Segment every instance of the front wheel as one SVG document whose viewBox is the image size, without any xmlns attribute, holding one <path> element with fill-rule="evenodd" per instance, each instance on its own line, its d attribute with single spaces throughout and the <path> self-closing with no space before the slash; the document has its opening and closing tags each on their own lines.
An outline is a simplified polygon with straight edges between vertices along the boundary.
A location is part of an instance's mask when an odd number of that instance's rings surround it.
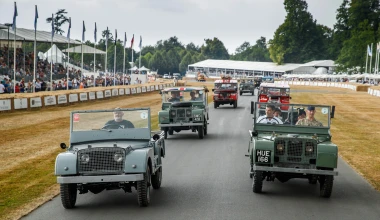
<svg viewBox="0 0 380 220">
<path fill-rule="evenodd" d="M 137 188 L 136 186 L 138 197 L 138 203 L 140 207 L 147 207 L 150 203 L 150 193 L 151 177 L 150 170 L 148 164 L 147 165 L 146 173 L 144 174 L 144 178 L 142 181 L 138 181 L 137 184 Z"/>
<path fill-rule="evenodd" d="M 162 165 L 155 173 L 155 174 L 151 176 L 152 185 L 153 189 L 159 189 L 161 185 L 162 179 Z"/>
<path fill-rule="evenodd" d="M 244 93 L 240 92 L 240 96 L 242 96 L 242 94 Z"/>
<path fill-rule="evenodd" d="M 214 108 L 216 109 L 218 106 L 216 102 L 214 102 Z"/>
<path fill-rule="evenodd" d="M 237 100 L 236 100 L 233 105 L 234 108 L 237 108 Z"/>
<path fill-rule="evenodd" d="M 319 180 L 320 184 L 320 196 L 325 198 L 329 198 L 331 195 L 333 186 L 334 176 L 329 175 L 327 176 L 320 176 Z"/>
<path fill-rule="evenodd" d="M 207 121 L 205 121 L 204 124 L 204 135 L 207 135 Z"/>
<path fill-rule="evenodd" d="M 75 207 L 77 196 L 77 185 L 75 184 L 60 184 L 60 188 L 61 200 L 63 207 L 67 209 L 71 209 Z"/>
<path fill-rule="evenodd" d="M 263 180 L 263 172 L 261 171 L 254 171 L 253 178 L 252 188 L 254 193 L 260 193 L 262 192 Z"/>
<path fill-rule="evenodd" d="M 164 139 L 167 139 L 168 135 L 168 130 L 166 128 L 164 131 Z"/>
<path fill-rule="evenodd" d="M 199 126 L 198 129 L 198 133 L 199 139 L 203 139 L 204 135 L 204 129 L 203 125 L 201 126 Z"/>
<path fill-rule="evenodd" d="M 169 128 L 168 133 L 169 135 L 173 135 L 174 132 L 172 128 Z"/>
</svg>

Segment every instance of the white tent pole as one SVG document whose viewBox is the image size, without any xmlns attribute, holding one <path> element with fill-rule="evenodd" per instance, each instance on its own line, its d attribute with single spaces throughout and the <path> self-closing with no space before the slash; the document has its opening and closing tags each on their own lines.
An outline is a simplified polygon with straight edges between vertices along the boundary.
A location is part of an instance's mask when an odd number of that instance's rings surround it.
<svg viewBox="0 0 380 220">
<path fill-rule="evenodd" d="M 366 62 L 365 73 L 367 73 L 367 69 L 368 70 L 367 68 L 368 62 L 368 54 L 369 56 L 368 51 L 368 47 L 369 47 L 367 44 L 366 53 Z"/>
<path fill-rule="evenodd" d="M 377 45 L 375 45 L 375 60 L 374 69 L 374 73 L 378 72 L 377 71 L 377 62 L 378 54 L 377 49 Z"/>
</svg>

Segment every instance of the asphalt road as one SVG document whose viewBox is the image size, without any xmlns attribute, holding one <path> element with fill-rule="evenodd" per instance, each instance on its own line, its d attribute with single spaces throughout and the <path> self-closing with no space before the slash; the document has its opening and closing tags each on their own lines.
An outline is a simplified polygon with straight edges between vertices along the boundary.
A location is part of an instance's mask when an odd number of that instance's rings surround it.
<svg viewBox="0 0 380 220">
<path fill-rule="evenodd" d="M 376 220 L 380 219 L 380 193 L 376 191 L 359 175 L 348 166 L 344 161 L 340 160 L 338 166 L 339 176 L 335 177 L 333 192 L 331 198 L 327 199 L 319 197 L 319 185 L 309 185 L 306 179 L 302 180 L 293 179 L 285 183 L 276 182 L 264 182 L 263 194 L 253 194 L 251 186 L 252 181 L 249 177 L 249 163 L 248 158 L 244 156 L 247 152 L 249 135 L 248 130 L 251 126 L 252 120 L 249 111 L 250 101 L 253 97 L 248 95 L 239 97 L 238 109 L 225 105 L 215 110 L 210 104 L 210 122 L 207 136 L 202 140 L 198 139 L 197 135 L 188 131 L 176 133 L 167 140 L 166 157 L 163 164 L 163 179 L 162 188 L 151 192 L 151 205 L 145 209 L 138 206 L 136 192 L 125 194 L 122 190 L 106 191 L 96 195 L 90 193 L 78 196 L 76 209 L 67 210 L 62 207 L 59 195 L 28 215 L 23 219 L 92 219 L 218 219 L 290 219 L 314 219 L 333 220 L 342 219 L 346 220 L 355 219 Z"/>
</svg>

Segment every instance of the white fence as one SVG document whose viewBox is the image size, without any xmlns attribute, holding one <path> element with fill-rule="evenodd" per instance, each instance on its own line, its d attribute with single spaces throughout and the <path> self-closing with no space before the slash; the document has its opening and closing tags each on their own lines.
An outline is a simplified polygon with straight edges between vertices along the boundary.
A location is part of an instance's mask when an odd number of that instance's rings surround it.
<svg viewBox="0 0 380 220">
<path fill-rule="evenodd" d="M 350 89 L 356 91 L 357 88 L 356 85 L 352 85 L 344 83 L 325 82 L 319 82 L 301 81 L 281 81 L 281 83 L 285 83 L 291 85 L 295 85 L 310 86 L 327 87 L 333 87 Z"/>
<path fill-rule="evenodd" d="M 84 102 L 88 102 L 94 100 L 101 99 L 124 96 L 128 96 L 140 93 L 145 92 L 157 91 L 168 87 L 172 87 L 174 83 L 164 83 L 160 84 L 153 84 L 155 85 L 148 84 L 135 87 L 131 88 L 130 87 L 124 88 L 112 88 L 105 89 L 101 91 L 70 90 L 72 94 L 46 95 L 36 93 L 36 97 L 25 98 L 27 97 L 7 98 L 2 98 L 0 95 L 0 111 L 7 111 L 25 109 L 38 108 L 43 107 L 54 106 L 67 105 L 71 103 Z"/>
<path fill-rule="evenodd" d="M 377 90 L 369 88 L 368 90 L 368 94 L 375 96 L 380 97 L 380 90 Z"/>
</svg>

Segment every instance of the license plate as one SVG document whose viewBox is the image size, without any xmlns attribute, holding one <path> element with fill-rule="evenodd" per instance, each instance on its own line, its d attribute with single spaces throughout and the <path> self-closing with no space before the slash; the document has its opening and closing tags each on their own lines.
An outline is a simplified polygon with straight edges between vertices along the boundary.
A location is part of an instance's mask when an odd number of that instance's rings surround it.
<svg viewBox="0 0 380 220">
<path fill-rule="evenodd" d="M 256 162 L 259 163 L 270 163 L 271 161 L 271 151 L 269 150 L 256 150 Z"/>
</svg>

